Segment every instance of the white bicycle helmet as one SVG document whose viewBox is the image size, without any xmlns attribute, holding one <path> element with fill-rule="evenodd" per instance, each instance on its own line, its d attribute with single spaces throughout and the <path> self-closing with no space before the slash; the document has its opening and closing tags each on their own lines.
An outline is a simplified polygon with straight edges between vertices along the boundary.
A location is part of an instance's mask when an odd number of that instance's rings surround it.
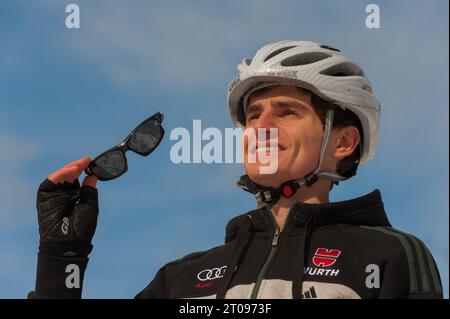
<svg viewBox="0 0 450 319">
<path fill-rule="evenodd" d="M 353 60 L 334 48 L 314 42 L 304 41 L 293 41 L 287 40 L 267 45 L 257 51 L 253 59 L 245 59 L 237 66 L 239 73 L 235 79 L 230 82 L 228 89 L 228 104 L 232 119 L 237 126 L 245 127 L 245 119 L 244 106 L 250 94 L 263 87 L 282 84 L 293 85 L 309 90 L 321 98 L 353 112 L 360 120 L 363 132 L 362 145 L 359 164 L 363 164 L 374 158 L 378 136 L 380 108 L 379 103 L 372 93 L 372 88 L 361 67 Z"/>
</svg>

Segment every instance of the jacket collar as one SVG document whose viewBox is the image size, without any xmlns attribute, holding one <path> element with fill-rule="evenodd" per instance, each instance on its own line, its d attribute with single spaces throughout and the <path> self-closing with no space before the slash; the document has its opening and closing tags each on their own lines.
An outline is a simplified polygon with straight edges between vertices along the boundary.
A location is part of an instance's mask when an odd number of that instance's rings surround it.
<svg viewBox="0 0 450 319">
<path fill-rule="evenodd" d="M 354 199 L 323 204 L 316 204 L 296 203 L 292 206 L 285 229 L 290 231 L 296 229 L 303 228 L 308 220 L 312 219 L 313 227 L 345 223 L 345 224 L 371 226 L 391 226 L 391 225 L 386 215 L 381 197 L 380 191 L 377 189 L 368 194 Z M 252 231 L 267 231 L 272 232 L 274 228 L 273 218 L 269 215 L 272 213 L 265 208 L 259 208 L 234 218 L 227 224 L 225 241 L 228 242 L 235 238 L 239 229 L 245 218 L 250 218 L 252 225 Z"/>
</svg>

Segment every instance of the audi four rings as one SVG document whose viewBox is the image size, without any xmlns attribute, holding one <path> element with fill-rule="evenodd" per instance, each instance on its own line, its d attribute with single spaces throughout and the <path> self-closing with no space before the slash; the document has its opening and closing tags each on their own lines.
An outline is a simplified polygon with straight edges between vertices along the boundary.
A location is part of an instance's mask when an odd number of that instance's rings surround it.
<svg viewBox="0 0 450 319">
<path fill-rule="evenodd" d="M 204 281 L 218 279 L 223 277 L 226 270 L 227 266 L 223 266 L 219 268 L 217 268 L 207 269 L 203 270 L 197 274 L 197 278 L 201 281 Z"/>
</svg>

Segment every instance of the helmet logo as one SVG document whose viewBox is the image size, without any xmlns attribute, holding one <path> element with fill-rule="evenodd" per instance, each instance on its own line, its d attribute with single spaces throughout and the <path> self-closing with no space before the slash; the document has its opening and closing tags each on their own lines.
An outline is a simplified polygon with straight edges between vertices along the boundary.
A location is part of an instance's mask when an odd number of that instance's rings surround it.
<svg viewBox="0 0 450 319">
<path fill-rule="evenodd" d="M 241 82 L 240 77 L 240 75 L 238 75 L 231 83 L 229 87 L 229 92 L 230 92 Z"/>
<path fill-rule="evenodd" d="M 265 73 L 263 74 L 269 76 L 284 77 L 297 77 L 297 74 L 298 70 L 284 70 L 268 69 L 270 70 L 265 70 L 261 73 Z"/>
</svg>

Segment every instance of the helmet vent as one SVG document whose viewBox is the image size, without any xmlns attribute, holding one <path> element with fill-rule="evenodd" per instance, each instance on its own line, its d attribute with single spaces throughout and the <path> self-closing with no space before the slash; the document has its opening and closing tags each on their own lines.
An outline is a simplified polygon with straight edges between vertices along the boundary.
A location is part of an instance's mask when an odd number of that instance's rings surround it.
<svg viewBox="0 0 450 319">
<path fill-rule="evenodd" d="M 333 66 L 320 72 L 320 74 L 331 76 L 364 76 L 364 74 L 362 70 L 356 64 L 349 62 L 345 62 Z"/>
<path fill-rule="evenodd" d="M 266 61 L 281 53 L 292 48 L 297 47 L 295 46 L 287 46 L 289 47 L 284 47 L 276 50 L 271 53 L 265 58 L 263 62 L 267 62 Z"/>
<path fill-rule="evenodd" d="M 334 48 L 327 45 L 320 45 L 321 48 L 327 49 L 338 52 L 342 52 L 338 49 Z"/>
<path fill-rule="evenodd" d="M 287 58 L 282 61 L 281 60 L 281 65 L 284 66 L 298 66 L 310 64 L 323 60 L 327 58 L 331 57 L 331 55 L 327 53 L 319 52 L 306 52 L 308 53 L 303 53 L 292 56 Z"/>
</svg>

